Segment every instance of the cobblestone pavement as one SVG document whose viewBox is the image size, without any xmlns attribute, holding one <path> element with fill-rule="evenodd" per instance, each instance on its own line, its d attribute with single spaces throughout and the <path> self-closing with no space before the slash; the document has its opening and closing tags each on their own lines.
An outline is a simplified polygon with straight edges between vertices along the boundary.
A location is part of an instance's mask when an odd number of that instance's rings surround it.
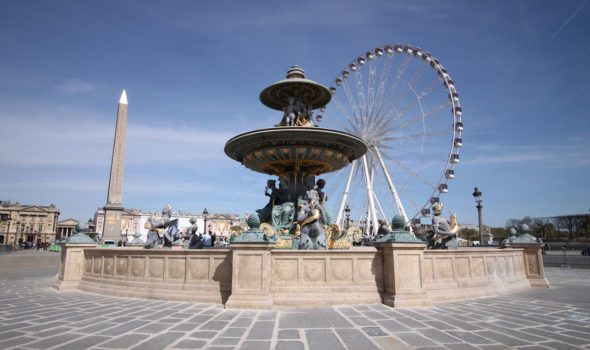
<svg viewBox="0 0 590 350">
<path fill-rule="evenodd" d="M 590 270 L 564 270 L 549 268 L 546 272 L 553 287 L 549 289 L 533 289 L 516 295 L 442 304 L 425 308 L 394 309 L 381 305 L 368 305 L 270 311 L 226 310 L 220 305 L 213 305 L 110 297 L 81 292 L 58 292 L 51 287 L 59 262 L 57 253 L 28 251 L 6 254 L 0 257 L 0 349 L 234 349 L 412 349 L 590 349 Z"/>
</svg>

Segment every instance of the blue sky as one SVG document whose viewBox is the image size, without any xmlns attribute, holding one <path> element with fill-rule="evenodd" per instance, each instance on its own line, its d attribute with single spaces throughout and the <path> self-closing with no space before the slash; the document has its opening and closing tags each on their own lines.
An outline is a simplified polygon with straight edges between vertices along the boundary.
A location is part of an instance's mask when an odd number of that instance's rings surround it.
<svg viewBox="0 0 590 350">
<path fill-rule="evenodd" d="M 457 84 L 464 112 L 462 160 L 443 200 L 447 209 L 457 213 L 461 222 L 476 223 L 476 211 L 471 193 L 476 184 L 484 194 L 484 222 L 499 227 L 512 217 L 584 213 L 590 209 L 590 6 L 587 0 L 555 1 L 312 1 L 239 2 L 151 1 L 2 1 L 0 10 L 0 198 L 27 203 L 58 205 L 62 218 L 72 217 L 84 221 L 105 203 L 117 101 L 122 89 L 127 89 L 129 106 L 123 205 L 153 211 L 168 203 L 182 210 L 241 213 L 265 206 L 263 192 L 266 176 L 249 171 L 223 154 L 224 142 L 238 133 L 274 125 L 281 116 L 259 103 L 258 94 L 267 85 L 282 78 L 290 65 L 301 64 L 310 78 L 328 86 L 343 66 L 367 50 L 383 44 L 406 43 L 428 50 L 445 64 Z"/>
</svg>

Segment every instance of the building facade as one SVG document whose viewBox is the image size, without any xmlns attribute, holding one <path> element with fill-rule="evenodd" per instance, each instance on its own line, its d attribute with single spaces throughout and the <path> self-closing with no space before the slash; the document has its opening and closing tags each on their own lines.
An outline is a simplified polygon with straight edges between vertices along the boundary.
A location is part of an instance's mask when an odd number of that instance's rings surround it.
<svg viewBox="0 0 590 350">
<path fill-rule="evenodd" d="M 70 237 L 75 231 L 80 221 L 70 218 L 57 223 L 56 239 L 64 239 Z"/>
<path fill-rule="evenodd" d="M 47 206 L 39 205 L 22 205 L 18 202 L 4 201 L 0 201 L 0 245 L 4 245 L 16 247 L 27 243 L 49 243 L 56 239 L 56 232 L 57 224 L 60 212 L 53 203 Z"/>
<path fill-rule="evenodd" d="M 178 219 L 178 228 L 183 234 L 186 230 L 191 225 L 189 221 L 191 217 L 196 217 L 199 234 L 204 232 L 205 223 L 210 231 L 220 236 L 226 235 L 232 225 L 238 225 L 240 221 L 238 214 L 209 214 L 205 216 L 202 214 L 197 214 L 181 211 L 172 213 L 171 220 Z M 143 211 L 139 209 L 123 209 L 121 217 L 120 238 L 123 241 L 132 241 L 137 233 L 145 242 L 148 231 L 144 226 L 151 216 L 159 216 L 160 212 Z M 98 208 L 94 217 L 94 222 L 95 232 L 99 233 L 103 232 L 105 214 L 103 208 Z"/>
</svg>

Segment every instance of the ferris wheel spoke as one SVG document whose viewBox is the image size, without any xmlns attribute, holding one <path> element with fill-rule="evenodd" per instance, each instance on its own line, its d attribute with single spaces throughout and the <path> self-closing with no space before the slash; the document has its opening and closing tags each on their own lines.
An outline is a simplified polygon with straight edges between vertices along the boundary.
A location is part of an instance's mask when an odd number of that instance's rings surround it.
<svg viewBox="0 0 590 350">
<path fill-rule="evenodd" d="M 440 130 L 438 131 L 432 131 L 423 133 L 419 133 L 409 134 L 402 136 L 396 136 L 384 137 L 383 140 L 386 141 L 405 141 L 418 139 L 423 138 L 428 138 L 434 136 L 449 136 L 453 133 L 447 130 Z"/>
<path fill-rule="evenodd" d="M 355 116 L 360 116 L 360 112 L 355 99 L 352 92 L 348 82 L 349 80 L 348 78 L 344 78 L 343 81 L 342 86 L 345 92 L 347 99 L 352 110 L 352 115 Z"/>
<path fill-rule="evenodd" d="M 411 87 L 413 91 L 413 87 L 418 79 L 422 76 L 425 70 L 425 65 L 420 65 L 419 69 L 418 70 L 410 79 L 411 80 L 400 79 L 404 82 L 410 87 Z M 403 99 L 407 94 L 408 90 L 404 90 L 395 98 L 394 99 L 394 104 L 398 104 L 398 102 L 403 100 Z"/>
<path fill-rule="evenodd" d="M 439 105 L 429 110 L 424 112 L 423 114 L 412 117 L 408 119 L 403 123 L 402 122 L 403 127 L 407 127 L 412 125 L 416 123 L 416 122 L 423 121 L 428 118 L 430 118 L 434 116 L 439 112 L 443 110 L 449 106 L 449 102 L 445 101 Z"/>
<path fill-rule="evenodd" d="M 367 87 L 368 91 L 368 97 L 367 110 L 366 112 L 368 116 L 371 116 L 372 111 L 374 107 L 375 96 L 376 70 L 377 69 L 376 65 L 376 61 L 373 57 L 373 59 L 369 59 L 369 75 Z"/>
<path fill-rule="evenodd" d="M 360 111 L 359 116 L 362 119 L 360 120 L 365 119 L 366 113 L 366 103 L 364 94 L 363 77 L 360 67 L 353 72 L 355 72 L 356 84 L 356 88 L 359 105 L 359 109 Z"/>
<path fill-rule="evenodd" d="M 385 56 L 382 72 L 380 79 L 379 85 L 376 96 L 376 102 L 375 109 L 380 110 L 382 106 L 383 97 L 388 83 L 389 73 L 391 68 L 394 55 L 392 54 L 387 54 L 386 58 Z"/>
<path fill-rule="evenodd" d="M 416 172 L 395 159 L 391 159 L 391 161 L 395 163 L 398 167 L 404 170 L 410 175 L 414 177 L 422 182 L 434 190 L 438 186 L 434 184 L 429 181 Z"/>
</svg>

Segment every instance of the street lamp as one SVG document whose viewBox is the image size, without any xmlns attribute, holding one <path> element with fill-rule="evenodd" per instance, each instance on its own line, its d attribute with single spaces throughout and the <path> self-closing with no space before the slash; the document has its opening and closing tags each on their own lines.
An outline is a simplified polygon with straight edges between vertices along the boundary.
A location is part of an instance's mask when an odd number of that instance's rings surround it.
<svg viewBox="0 0 590 350">
<path fill-rule="evenodd" d="M 478 211 L 479 234 L 480 238 L 480 244 L 483 245 L 487 245 L 484 241 L 483 235 L 482 216 L 482 209 L 483 207 L 481 198 L 482 194 L 482 192 L 476 187 L 474 188 L 473 197 L 474 197 L 477 204 L 476 207 Z"/>
<path fill-rule="evenodd" d="M 17 225 L 15 235 L 15 246 L 17 249 L 17 251 L 20 247 L 20 244 L 19 240 L 20 240 L 19 236 L 20 221 L 17 221 Z"/>
<path fill-rule="evenodd" d="M 348 230 L 350 226 L 350 213 L 351 209 L 350 208 L 347 204 L 344 210 L 345 211 L 346 219 L 346 229 Z"/>
<path fill-rule="evenodd" d="M 205 230 L 204 234 L 208 233 L 207 232 L 206 229 L 207 231 L 207 216 L 209 213 L 205 207 L 202 213 L 204 218 L 204 232 Z"/>
<path fill-rule="evenodd" d="M 11 219 L 12 221 L 10 214 L 8 214 L 7 221 L 7 230 L 4 243 L 5 243 L 5 250 L 7 250 L 8 242 L 10 234 L 10 229 Z"/>
</svg>

